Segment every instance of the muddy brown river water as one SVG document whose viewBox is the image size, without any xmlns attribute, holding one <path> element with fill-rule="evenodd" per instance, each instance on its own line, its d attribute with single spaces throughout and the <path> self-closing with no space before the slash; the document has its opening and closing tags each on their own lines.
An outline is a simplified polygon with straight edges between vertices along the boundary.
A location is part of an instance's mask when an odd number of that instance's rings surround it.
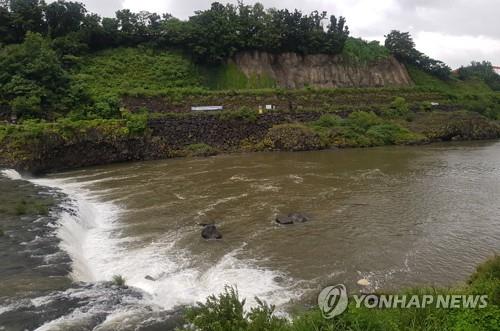
<svg viewBox="0 0 500 331">
<path fill-rule="evenodd" d="M 478 264 L 500 250 L 500 142 L 453 143 L 420 147 L 397 147 L 297 153 L 258 153 L 113 165 L 78 170 L 29 180 L 34 184 L 58 189 L 72 200 L 71 204 L 77 213 L 61 212 L 57 232 L 60 249 L 72 259 L 71 280 L 88 284 L 99 284 L 119 274 L 141 293 L 141 297 L 126 293 L 131 299 L 125 304 L 101 303 L 109 313 L 96 320 L 95 310 L 70 308 L 52 320 L 40 322 L 40 330 L 70 330 L 84 321 L 101 330 L 113 329 L 126 318 L 136 326 L 164 311 L 203 300 L 209 295 L 221 291 L 226 284 L 237 286 L 240 294 L 252 303 L 255 296 L 277 305 L 284 312 L 291 306 L 308 302 L 323 286 L 342 283 L 351 291 L 392 290 L 421 285 L 450 286 L 465 281 Z M 288 226 L 277 225 L 274 220 L 278 214 L 300 211 L 309 217 L 310 222 Z M 201 240 L 199 223 L 216 223 L 223 235 L 221 242 Z M 19 308 L 11 301 L 0 309 L 0 323 L 11 311 Z M 371 284 L 367 290 L 356 284 L 359 279 L 367 279 Z M 53 295 L 29 300 L 55 300 Z M 11 171 L 3 173 L 12 179 L 18 175 Z M 92 287 L 93 294 L 107 290 Z M 73 292 L 60 294 L 71 297 Z"/>
</svg>

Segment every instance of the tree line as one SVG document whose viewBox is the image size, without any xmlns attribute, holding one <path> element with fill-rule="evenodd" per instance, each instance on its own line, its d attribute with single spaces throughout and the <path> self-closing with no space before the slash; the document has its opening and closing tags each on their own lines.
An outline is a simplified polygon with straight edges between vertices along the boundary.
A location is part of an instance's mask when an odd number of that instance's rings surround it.
<svg viewBox="0 0 500 331">
<path fill-rule="evenodd" d="M 496 91 L 500 91 L 500 75 L 496 74 L 493 67 L 492 63 L 487 61 L 478 62 L 473 60 L 469 66 L 463 66 L 458 69 L 458 74 L 461 80 L 472 79 L 478 79 L 482 80 L 492 89 Z"/>
<path fill-rule="evenodd" d="M 385 45 L 396 58 L 403 63 L 413 65 L 422 70 L 442 79 L 449 79 L 451 72 L 451 68 L 443 62 L 438 60 L 433 59 L 419 51 L 416 48 L 415 42 L 409 32 L 402 32 L 395 30 L 386 35 Z"/>
<path fill-rule="evenodd" d="M 50 38 L 54 49 L 63 54 L 77 54 L 88 50 L 92 51 L 112 47 L 136 45 L 140 43 L 149 43 L 157 47 L 174 47 L 181 48 L 189 52 L 197 63 L 216 64 L 222 63 L 236 52 L 250 49 L 272 52 L 295 52 L 303 54 L 340 54 L 349 35 L 345 17 L 328 16 L 326 12 L 315 11 L 309 14 L 304 14 L 298 10 L 290 11 L 286 9 L 265 9 L 262 4 L 246 5 L 239 1 L 237 5 L 214 2 L 208 10 L 198 11 L 186 21 L 180 20 L 168 14 L 161 15 L 144 11 L 134 13 L 127 9 L 119 10 L 113 18 L 104 17 L 88 12 L 82 3 L 60 0 L 47 4 L 42 0 L 0 0 L 0 43 L 5 44 L 19 43 L 23 41 L 27 32 L 35 32 Z"/>
<path fill-rule="evenodd" d="M 276 9 L 266 9 L 260 4 L 246 5 L 242 2 L 224 5 L 216 2 L 207 10 L 197 11 L 187 20 L 180 20 L 170 15 L 145 12 L 134 13 L 127 9 L 117 11 L 114 18 L 104 17 L 88 12 L 82 3 L 60 0 L 47 4 L 42 0 L 0 0 L 0 113 L 14 113 L 21 118 L 49 118 L 64 115 L 76 110 L 84 114 L 92 113 L 99 117 L 110 117 L 119 116 L 118 101 L 108 97 L 97 100 L 89 95 L 86 87 L 74 80 L 70 74 L 72 68 L 76 66 L 79 56 L 91 52 L 114 47 L 145 45 L 154 49 L 183 49 L 198 63 L 204 65 L 219 65 L 239 51 L 256 50 L 278 53 L 285 52 L 296 52 L 302 54 L 341 54 L 349 37 L 349 29 L 344 18 L 317 11 L 305 15 L 298 10 Z M 443 79 L 450 78 L 450 68 L 442 62 L 430 58 L 417 50 L 409 33 L 393 31 L 386 36 L 385 47 L 401 61 L 419 68 Z M 491 64 L 478 63 L 460 70 L 461 77 L 479 77 L 498 87 L 498 75 L 493 73 Z"/>
</svg>

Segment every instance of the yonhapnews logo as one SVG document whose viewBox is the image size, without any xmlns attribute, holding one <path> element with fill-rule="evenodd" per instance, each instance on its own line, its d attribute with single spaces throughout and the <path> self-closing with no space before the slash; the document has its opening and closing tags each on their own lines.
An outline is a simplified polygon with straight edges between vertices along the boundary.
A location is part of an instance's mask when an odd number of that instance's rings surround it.
<svg viewBox="0 0 500 331">
<path fill-rule="evenodd" d="M 352 298 L 354 300 L 356 308 L 364 307 L 370 309 L 423 309 L 427 307 L 434 307 L 440 309 L 482 309 L 487 307 L 488 303 L 488 295 L 394 295 L 372 294 L 363 294 L 361 295 L 353 295 Z M 348 308 L 349 298 L 345 285 L 339 284 L 340 285 L 330 286 L 322 290 L 318 297 L 318 305 L 325 319 L 331 319 L 343 313 Z"/>
<path fill-rule="evenodd" d="M 326 288 L 322 290 L 318 297 L 318 305 L 325 319 L 331 319 L 343 313 L 347 309 L 348 303 L 348 299 L 347 290 L 344 285 L 340 284 L 340 285 L 326 287 Z"/>
</svg>

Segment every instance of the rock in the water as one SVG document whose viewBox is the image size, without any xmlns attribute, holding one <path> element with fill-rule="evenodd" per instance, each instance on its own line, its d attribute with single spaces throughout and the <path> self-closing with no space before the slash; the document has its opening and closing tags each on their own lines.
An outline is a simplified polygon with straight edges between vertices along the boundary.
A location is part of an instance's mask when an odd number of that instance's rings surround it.
<svg viewBox="0 0 500 331">
<path fill-rule="evenodd" d="M 206 225 L 202 231 L 202 234 L 201 234 L 204 239 L 211 240 L 217 240 L 222 239 L 222 235 L 219 231 L 215 225 L 211 224 L 212 225 Z"/>
<path fill-rule="evenodd" d="M 309 221 L 308 217 L 302 214 L 298 213 L 292 213 L 285 216 L 279 216 L 276 218 L 276 222 L 283 225 L 289 225 L 297 223 L 304 223 Z"/>
<path fill-rule="evenodd" d="M 146 277 L 145 275 L 145 279 L 151 281 L 156 281 L 156 279 L 155 279 L 151 276 L 147 275 Z"/>
<path fill-rule="evenodd" d="M 362 279 L 358 281 L 357 284 L 361 286 L 365 286 L 365 287 L 370 285 L 370 284 L 369 280 L 365 279 Z"/>
<path fill-rule="evenodd" d="M 280 276 L 277 276 L 272 279 L 277 283 L 282 283 L 286 280 L 284 278 Z"/>
</svg>

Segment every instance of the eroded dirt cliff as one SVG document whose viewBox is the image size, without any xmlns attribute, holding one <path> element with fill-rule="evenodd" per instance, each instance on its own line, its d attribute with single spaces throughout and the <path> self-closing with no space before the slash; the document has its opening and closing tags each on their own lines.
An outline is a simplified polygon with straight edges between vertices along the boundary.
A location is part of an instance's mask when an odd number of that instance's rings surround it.
<svg viewBox="0 0 500 331">
<path fill-rule="evenodd" d="M 272 78 L 282 88 L 301 88 L 306 86 L 325 87 L 373 87 L 406 86 L 412 85 L 412 81 L 405 67 L 393 57 L 389 57 L 370 64 L 349 63 L 340 56 L 326 55 L 322 54 L 314 55 L 303 55 L 292 53 L 273 54 L 255 51 L 237 54 L 232 60 L 248 77 L 262 76 Z"/>
</svg>

